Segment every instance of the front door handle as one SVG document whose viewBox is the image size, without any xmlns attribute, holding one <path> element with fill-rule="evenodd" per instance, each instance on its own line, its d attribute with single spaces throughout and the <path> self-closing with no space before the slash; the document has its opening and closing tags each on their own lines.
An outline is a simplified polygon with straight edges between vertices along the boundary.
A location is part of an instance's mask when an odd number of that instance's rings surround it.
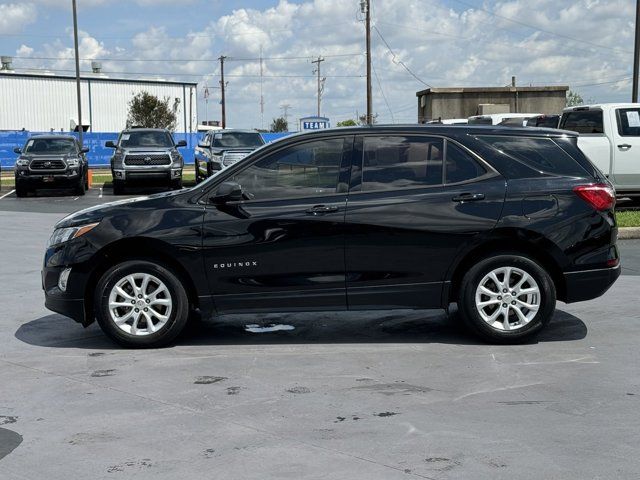
<svg viewBox="0 0 640 480">
<path fill-rule="evenodd" d="M 456 202 L 460 202 L 477 201 L 485 199 L 485 195 L 481 193 L 464 193 L 459 195 L 452 198 L 452 201 Z"/>
<path fill-rule="evenodd" d="M 323 215 L 329 213 L 337 212 L 339 209 L 339 207 L 334 205 L 317 205 L 306 210 L 306 214 L 311 215 Z"/>
<path fill-rule="evenodd" d="M 633 146 L 629 144 L 621 144 L 616 146 L 621 150 L 628 150 Z"/>
</svg>

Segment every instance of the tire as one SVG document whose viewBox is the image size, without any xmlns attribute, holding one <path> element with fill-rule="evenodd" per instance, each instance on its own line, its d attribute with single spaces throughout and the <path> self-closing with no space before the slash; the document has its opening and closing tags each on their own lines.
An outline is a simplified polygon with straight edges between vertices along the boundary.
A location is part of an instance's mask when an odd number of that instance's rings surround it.
<svg viewBox="0 0 640 480">
<path fill-rule="evenodd" d="M 116 195 L 120 195 L 124 193 L 124 185 L 121 181 L 115 180 L 113 180 L 113 194 Z"/>
<path fill-rule="evenodd" d="M 74 192 L 75 190 L 76 195 L 81 196 L 85 195 L 86 190 L 86 186 L 85 181 L 83 177 L 80 178 L 79 184 L 75 187 Z"/>
<path fill-rule="evenodd" d="M 29 191 L 27 188 L 20 184 L 21 183 L 16 182 L 15 187 L 15 192 L 17 197 L 22 198 L 26 197 Z"/>
<path fill-rule="evenodd" d="M 178 180 L 175 180 L 171 182 L 170 188 L 174 190 L 178 190 L 182 189 L 182 179 Z"/>
<path fill-rule="evenodd" d="M 462 318 L 467 326 L 477 335 L 490 342 L 505 344 L 522 342 L 543 329 L 550 320 L 555 310 L 556 298 L 555 286 L 548 272 L 539 264 L 530 258 L 517 254 L 501 254 L 482 259 L 464 275 L 459 289 L 458 306 Z M 509 288 L 506 295 L 503 288 L 507 270 L 509 268 Z M 519 282 L 524 279 L 522 285 L 518 290 L 528 292 L 523 294 L 515 290 Z M 495 283 L 491 276 L 492 272 L 499 283 Z M 480 290 L 480 286 L 484 286 L 487 290 Z M 494 295 L 486 295 L 487 291 Z M 524 307 L 529 304 L 532 308 Z M 505 311 L 507 315 L 505 324 Z"/>
<path fill-rule="evenodd" d="M 143 260 L 134 260 L 121 263 L 108 270 L 101 278 L 97 285 L 95 293 L 95 313 L 98 323 L 105 334 L 120 345 L 132 348 L 157 348 L 169 344 L 182 332 L 189 318 L 189 301 L 182 283 L 172 270 L 160 264 Z M 110 308 L 110 300 L 124 305 L 121 307 Z M 149 279 L 145 292 L 141 291 L 145 277 Z M 136 285 L 136 290 L 132 289 L 131 277 Z M 119 317 L 123 319 L 119 326 L 115 319 Z M 151 295 L 155 289 L 161 290 L 155 296 Z M 118 293 L 117 286 L 126 294 Z M 129 301 L 136 301 L 130 308 Z M 138 295 L 144 295 L 141 299 Z M 148 307 L 149 311 L 143 309 Z"/>
<path fill-rule="evenodd" d="M 202 181 L 199 171 L 199 167 L 197 159 L 195 161 L 195 183 L 198 184 Z"/>
</svg>

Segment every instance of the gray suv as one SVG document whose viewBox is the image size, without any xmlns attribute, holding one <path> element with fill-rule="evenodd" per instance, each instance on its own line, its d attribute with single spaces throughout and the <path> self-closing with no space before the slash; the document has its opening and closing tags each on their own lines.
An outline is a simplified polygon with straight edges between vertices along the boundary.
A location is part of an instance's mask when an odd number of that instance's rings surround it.
<svg viewBox="0 0 640 480">
<path fill-rule="evenodd" d="M 156 183 L 162 183 L 174 189 L 182 189 L 182 174 L 184 163 L 182 155 L 176 149 L 187 145 L 184 140 L 175 143 L 169 130 L 161 129 L 133 128 L 121 132 L 116 143 L 110 141 L 106 142 L 105 147 L 116 149 L 111 161 L 114 194 L 123 193 L 125 186 L 142 181 L 152 181 Z"/>
</svg>

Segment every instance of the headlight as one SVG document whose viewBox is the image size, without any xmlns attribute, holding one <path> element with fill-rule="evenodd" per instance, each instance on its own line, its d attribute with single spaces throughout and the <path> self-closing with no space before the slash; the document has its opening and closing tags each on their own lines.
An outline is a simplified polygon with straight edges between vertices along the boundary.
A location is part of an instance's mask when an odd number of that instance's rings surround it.
<svg viewBox="0 0 640 480">
<path fill-rule="evenodd" d="M 68 167 L 77 167 L 79 164 L 79 160 L 76 158 L 71 158 L 67 160 L 67 163 Z"/>
<path fill-rule="evenodd" d="M 30 160 L 29 159 L 19 158 L 16 162 L 16 166 L 28 166 L 30 162 Z"/>
<path fill-rule="evenodd" d="M 74 227 L 61 228 L 55 229 L 49 240 L 48 246 L 58 245 L 66 242 L 72 239 L 77 238 L 84 235 L 90 231 L 94 228 L 99 225 L 99 222 L 95 223 L 87 224 Z"/>
</svg>

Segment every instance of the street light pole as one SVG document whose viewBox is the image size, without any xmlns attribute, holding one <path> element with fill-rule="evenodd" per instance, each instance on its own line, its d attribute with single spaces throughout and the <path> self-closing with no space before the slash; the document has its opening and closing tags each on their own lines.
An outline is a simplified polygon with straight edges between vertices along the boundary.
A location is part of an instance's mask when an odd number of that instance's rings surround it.
<svg viewBox="0 0 640 480">
<path fill-rule="evenodd" d="M 637 104 L 638 100 L 638 84 L 640 57 L 639 59 L 640 53 L 640 0 L 637 0 L 636 5 L 635 41 L 634 58 L 633 74 L 632 97 L 632 102 Z"/>
<path fill-rule="evenodd" d="M 78 118 L 79 127 L 78 128 L 80 146 L 83 147 L 83 129 L 82 114 L 81 93 L 80 70 L 78 38 L 77 17 L 77 11 L 76 0 L 72 0 L 73 19 L 74 37 L 75 61 L 75 66 L 77 98 Z"/>
<path fill-rule="evenodd" d="M 372 103 L 372 89 L 371 66 L 371 9 L 370 0 L 361 0 L 361 11 L 366 14 L 365 20 L 366 30 L 366 74 L 367 104 L 366 123 L 370 125 L 373 123 Z"/>
<path fill-rule="evenodd" d="M 221 77 L 220 83 L 221 89 L 221 126 L 223 129 L 226 128 L 226 104 L 225 91 L 224 68 L 224 62 L 227 57 L 222 54 L 219 58 L 220 63 Z"/>
</svg>

